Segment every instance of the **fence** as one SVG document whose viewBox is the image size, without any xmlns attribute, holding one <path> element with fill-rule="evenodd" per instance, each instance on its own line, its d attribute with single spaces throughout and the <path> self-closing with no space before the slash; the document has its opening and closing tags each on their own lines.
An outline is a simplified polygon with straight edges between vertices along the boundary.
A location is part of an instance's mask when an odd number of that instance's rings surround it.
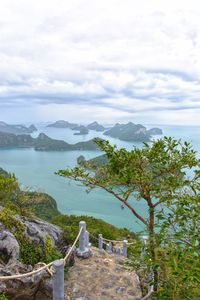
<svg viewBox="0 0 200 300">
<path fill-rule="evenodd" d="M 79 231 L 75 240 L 73 244 L 67 252 L 64 258 L 52 262 L 48 264 L 41 262 L 36 265 L 42 265 L 41 267 L 28 273 L 20 274 L 5 276 L 0 276 L 1 281 L 21 279 L 22 278 L 32 276 L 42 271 L 46 271 L 52 276 L 53 282 L 53 300 L 64 300 L 64 268 L 70 255 L 75 248 L 79 239 L 79 247 L 76 251 L 77 256 L 84 258 L 90 257 L 91 249 L 90 251 L 91 246 L 89 237 L 89 233 L 86 229 L 86 224 L 84 220 L 79 223 Z M 94 237 L 98 242 L 98 247 L 100 251 L 103 251 L 105 245 L 105 250 L 109 253 L 115 253 L 116 255 L 120 255 L 127 258 L 127 246 L 134 243 L 128 243 L 128 240 L 118 241 L 114 240 L 110 240 L 103 238 L 102 234 L 99 234 L 98 238 Z M 151 286 L 147 295 L 140 300 L 151 300 L 151 296 L 153 292 L 153 287 Z M 119 245 L 116 247 L 113 245 L 115 244 Z"/>
</svg>

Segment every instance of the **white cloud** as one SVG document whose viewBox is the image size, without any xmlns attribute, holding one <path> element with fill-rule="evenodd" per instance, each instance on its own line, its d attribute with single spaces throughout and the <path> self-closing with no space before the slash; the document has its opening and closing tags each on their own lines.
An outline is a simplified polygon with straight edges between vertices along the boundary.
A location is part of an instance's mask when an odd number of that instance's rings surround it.
<svg viewBox="0 0 200 300">
<path fill-rule="evenodd" d="M 192 124 L 200 122 L 197 118 L 200 104 L 200 4 L 198 0 L 184 1 L 137 0 L 56 0 L 28 0 L 0 0 L 0 120 L 5 115 L 4 111 L 8 112 L 8 107 L 14 107 L 19 110 L 18 118 L 24 120 L 32 115 L 36 119 L 49 117 L 56 107 L 56 117 L 70 109 L 70 116 L 76 116 L 77 109 L 86 114 L 107 122 L 109 118 L 113 121 L 121 120 L 154 121 L 161 122 L 184 123 L 185 117 Z M 24 104 L 27 114 L 22 114 Z"/>
</svg>

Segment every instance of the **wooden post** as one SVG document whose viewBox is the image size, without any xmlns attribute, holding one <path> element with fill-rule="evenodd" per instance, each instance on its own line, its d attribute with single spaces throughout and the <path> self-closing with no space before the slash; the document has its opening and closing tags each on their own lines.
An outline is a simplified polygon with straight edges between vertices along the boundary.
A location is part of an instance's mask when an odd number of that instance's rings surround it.
<svg viewBox="0 0 200 300">
<path fill-rule="evenodd" d="M 64 261 L 65 260 L 62 259 L 54 261 L 53 266 L 54 271 L 53 276 L 53 300 L 64 300 Z"/>
<path fill-rule="evenodd" d="M 102 234 L 99 234 L 98 239 L 98 246 L 99 250 L 102 250 L 103 248 L 103 239 Z"/>
<path fill-rule="evenodd" d="M 122 255 L 125 257 L 127 257 L 127 240 L 123 240 L 123 242 Z"/>
</svg>

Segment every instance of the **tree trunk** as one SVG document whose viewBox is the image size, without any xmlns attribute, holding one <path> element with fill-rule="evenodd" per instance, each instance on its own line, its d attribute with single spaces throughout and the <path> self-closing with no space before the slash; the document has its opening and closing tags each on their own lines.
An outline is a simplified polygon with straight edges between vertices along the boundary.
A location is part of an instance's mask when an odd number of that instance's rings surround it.
<svg viewBox="0 0 200 300">
<path fill-rule="evenodd" d="M 155 215 L 154 207 L 150 206 L 152 207 L 149 207 L 149 223 L 148 227 L 149 235 L 150 253 L 151 259 L 152 259 L 153 275 L 154 285 L 154 289 L 155 293 L 157 291 L 158 283 L 158 271 L 156 265 L 156 254 L 155 250 L 156 246 L 156 242 L 154 229 Z"/>
</svg>

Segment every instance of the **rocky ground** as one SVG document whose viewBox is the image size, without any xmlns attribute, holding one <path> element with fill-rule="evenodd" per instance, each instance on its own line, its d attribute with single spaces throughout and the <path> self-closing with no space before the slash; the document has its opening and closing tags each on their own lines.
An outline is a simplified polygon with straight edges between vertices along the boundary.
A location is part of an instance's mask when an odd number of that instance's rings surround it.
<svg viewBox="0 0 200 300">
<path fill-rule="evenodd" d="M 74 266 L 72 267 L 67 275 L 67 279 L 65 282 L 65 300 L 119 300 L 127 299 L 137 300 L 141 299 L 141 292 L 140 287 L 137 276 L 134 272 L 127 271 L 123 266 L 124 259 L 116 254 L 110 254 L 104 251 L 100 251 L 96 248 L 92 248 L 92 256 L 87 259 L 76 258 Z"/>
</svg>

